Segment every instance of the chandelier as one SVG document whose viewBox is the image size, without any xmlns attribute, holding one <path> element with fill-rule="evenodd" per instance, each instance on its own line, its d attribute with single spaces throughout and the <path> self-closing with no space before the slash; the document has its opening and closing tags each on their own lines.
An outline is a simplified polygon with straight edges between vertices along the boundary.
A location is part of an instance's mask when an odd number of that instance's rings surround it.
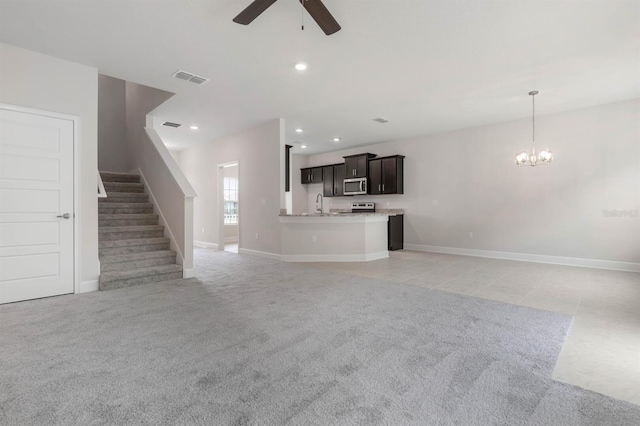
<svg viewBox="0 0 640 426">
<path fill-rule="evenodd" d="M 553 156 L 550 150 L 543 150 L 536 154 L 535 147 L 535 96 L 540 92 L 536 91 L 532 91 L 528 93 L 532 98 L 533 109 L 532 122 L 533 127 L 532 136 L 532 150 L 530 154 L 525 151 L 517 154 L 515 158 L 515 163 L 519 166 L 528 165 L 535 166 L 539 163 L 547 165 L 553 160 Z"/>
</svg>

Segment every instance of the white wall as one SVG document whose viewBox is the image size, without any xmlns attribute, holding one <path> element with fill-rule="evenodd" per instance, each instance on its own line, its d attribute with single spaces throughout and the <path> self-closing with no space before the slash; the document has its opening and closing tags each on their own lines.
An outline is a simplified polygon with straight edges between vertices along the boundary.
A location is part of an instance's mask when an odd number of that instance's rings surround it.
<svg viewBox="0 0 640 426">
<path fill-rule="evenodd" d="M 239 202 L 240 240 L 239 245 L 241 249 L 273 254 L 280 254 L 280 225 L 278 220 L 281 196 L 284 190 L 281 186 L 284 182 L 280 175 L 284 173 L 281 151 L 282 140 L 281 135 L 282 120 L 276 119 L 263 124 L 211 142 L 182 151 L 180 159 L 181 168 L 199 195 L 194 204 L 194 240 L 217 245 L 220 239 L 219 225 L 223 209 L 218 203 L 219 198 L 218 165 L 235 161 L 239 161 Z M 259 239 L 254 239 L 257 232 Z"/>
<path fill-rule="evenodd" d="M 531 120 L 527 119 L 449 133 L 395 141 L 309 157 L 307 165 L 312 166 L 341 162 L 343 155 L 370 152 L 380 155 L 405 154 L 404 195 L 342 197 L 325 199 L 325 208 L 346 206 L 350 201 L 369 200 L 377 202 L 380 207 L 405 208 L 405 244 L 462 248 L 627 262 L 640 262 L 640 217 L 603 217 L 603 210 L 635 210 L 640 208 L 640 98 L 566 113 L 536 117 L 536 138 L 539 148 L 550 148 L 556 156 L 552 166 L 518 167 L 513 163 L 516 152 L 531 149 Z M 315 196 L 322 188 L 317 185 L 307 185 L 307 208 L 312 209 Z M 468 232 L 473 232 L 474 239 L 468 238 Z"/>
<path fill-rule="evenodd" d="M 96 69 L 0 43 L 0 102 L 9 104 L 79 116 L 79 157 L 80 161 L 79 178 L 80 183 L 78 204 L 80 211 L 77 227 L 80 232 L 80 247 L 75 248 L 81 253 L 80 276 L 81 281 L 90 287 L 99 278 L 98 253 L 97 166 L 98 73 Z"/>
<path fill-rule="evenodd" d="M 128 163 L 133 172 L 140 171 L 155 206 L 156 212 L 160 214 L 160 224 L 164 226 L 172 242 L 172 249 L 177 250 L 178 262 L 182 264 L 186 277 L 190 277 L 193 272 L 193 199 L 196 195 L 174 159 L 154 128 L 153 110 L 173 95 L 161 90 L 129 82 L 126 82 L 126 108 Z"/>
<path fill-rule="evenodd" d="M 291 203 L 292 207 L 292 212 L 288 212 L 295 214 L 315 212 L 315 197 L 318 192 L 322 193 L 323 189 L 321 184 L 301 184 L 301 176 L 300 169 L 308 166 L 309 157 L 308 156 L 296 154 L 291 156 L 291 191 L 292 199 Z M 309 197 L 313 197 L 313 205 L 308 205 L 307 193 Z M 325 206 L 327 206 L 331 203 L 325 201 Z"/>
<path fill-rule="evenodd" d="M 169 150 L 170 153 L 172 157 L 173 157 L 177 164 L 181 163 L 180 162 L 180 157 L 181 151 Z"/>
<path fill-rule="evenodd" d="M 125 81 L 99 74 L 98 79 L 98 166 L 100 171 L 126 172 L 130 171 L 127 160 L 126 119 L 126 100 Z"/>
</svg>

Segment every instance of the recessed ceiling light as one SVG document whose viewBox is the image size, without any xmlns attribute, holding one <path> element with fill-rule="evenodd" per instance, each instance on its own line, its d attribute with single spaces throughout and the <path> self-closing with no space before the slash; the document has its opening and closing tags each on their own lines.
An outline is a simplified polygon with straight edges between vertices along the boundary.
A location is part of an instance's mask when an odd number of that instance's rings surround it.
<svg viewBox="0 0 640 426">
<path fill-rule="evenodd" d="M 336 137 L 336 138 L 333 139 L 334 142 L 340 142 L 341 139 Z"/>
<path fill-rule="evenodd" d="M 303 71 L 307 69 L 308 67 L 309 66 L 305 63 L 303 62 L 299 62 L 295 64 L 295 69 L 299 71 Z"/>
<path fill-rule="evenodd" d="M 306 149 L 307 147 L 307 145 L 301 145 L 302 150 L 303 149 Z"/>
<path fill-rule="evenodd" d="M 304 132 L 303 131 L 303 129 L 301 128 L 297 128 L 296 127 L 295 132 L 300 133 Z"/>
<path fill-rule="evenodd" d="M 191 125 L 190 128 L 190 129 L 195 130 L 199 129 L 197 128 L 199 127 L 195 125 Z"/>
</svg>

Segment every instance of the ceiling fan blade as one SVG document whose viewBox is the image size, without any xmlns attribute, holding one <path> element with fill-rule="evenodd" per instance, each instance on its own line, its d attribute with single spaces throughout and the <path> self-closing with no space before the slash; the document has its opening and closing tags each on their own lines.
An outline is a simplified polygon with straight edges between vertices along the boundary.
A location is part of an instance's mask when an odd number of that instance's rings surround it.
<svg viewBox="0 0 640 426">
<path fill-rule="evenodd" d="M 239 14 L 232 21 L 239 24 L 248 25 L 268 8 L 278 0 L 255 0 Z"/>
<path fill-rule="evenodd" d="M 326 35 L 330 35 L 340 30 L 340 26 L 328 10 L 324 5 L 321 0 L 300 0 L 307 11 L 320 27 L 324 31 Z"/>
</svg>

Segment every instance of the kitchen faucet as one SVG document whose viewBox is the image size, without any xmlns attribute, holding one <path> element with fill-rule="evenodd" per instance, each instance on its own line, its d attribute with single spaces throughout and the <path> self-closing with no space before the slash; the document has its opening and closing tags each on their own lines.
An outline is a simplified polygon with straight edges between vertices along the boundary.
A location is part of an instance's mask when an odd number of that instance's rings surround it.
<svg viewBox="0 0 640 426">
<path fill-rule="evenodd" d="M 320 193 L 318 193 L 316 199 L 316 213 L 323 213 L 323 195 Z"/>
</svg>

